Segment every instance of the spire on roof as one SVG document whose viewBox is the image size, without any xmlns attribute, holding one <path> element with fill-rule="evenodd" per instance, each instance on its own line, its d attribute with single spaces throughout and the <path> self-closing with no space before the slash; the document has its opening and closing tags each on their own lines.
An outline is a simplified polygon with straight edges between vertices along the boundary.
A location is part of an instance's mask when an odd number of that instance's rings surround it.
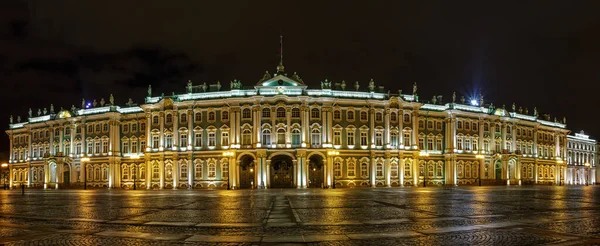
<svg viewBox="0 0 600 246">
<path fill-rule="evenodd" d="M 280 62 L 278 66 L 277 67 L 277 74 L 283 74 L 284 70 L 283 59 L 283 36 L 284 35 L 280 34 Z"/>
</svg>

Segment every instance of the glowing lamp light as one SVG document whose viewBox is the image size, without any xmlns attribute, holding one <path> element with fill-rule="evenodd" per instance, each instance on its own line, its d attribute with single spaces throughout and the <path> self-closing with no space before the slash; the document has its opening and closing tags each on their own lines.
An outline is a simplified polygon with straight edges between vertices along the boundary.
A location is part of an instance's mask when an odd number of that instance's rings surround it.
<svg viewBox="0 0 600 246">
<path fill-rule="evenodd" d="M 3 163 L 2 162 L 1 167 L 4 168 L 8 167 L 8 164 L 7 163 Z"/>
<path fill-rule="evenodd" d="M 475 99 L 471 99 L 470 102 L 471 105 L 474 106 L 479 106 L 477 100 Z"/>
<path fill-rule="evenodd" d="M 476 154 L 476 158 L 479 159 L 483 159 L 486 157 L 483 155 L 478 154 L 477 156 Z"/>
<path fill-rule="evenodd" d="M 91 107 L 92 105 L 89 101 L 86 105 L 86 109 L 92 108 Z"/>
</svg>

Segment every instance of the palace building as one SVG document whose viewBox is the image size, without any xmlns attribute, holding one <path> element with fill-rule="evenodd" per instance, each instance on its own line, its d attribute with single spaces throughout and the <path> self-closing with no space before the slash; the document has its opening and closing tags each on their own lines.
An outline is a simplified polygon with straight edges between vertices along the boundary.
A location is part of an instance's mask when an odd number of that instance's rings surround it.
<svg viewBox="0 0 600 246">
<path fill-rule="evenodd" d="M 251 87 L 234 80 L 227 87 L 218 83 L 194 85 L 189 81 L 185 93 L 169 95 L 154 95 L 150 87 L 144 104 L 115 105 L 112 94 L 108 102 L 82 103 L 81 107 L 68 110 L 39 110 L 36 117 L 31 110 L 26 121 L 13 121 L 6 132 L 10 139 L 10 185 L 46 188 L 93 187 L 152 189 L 191 188 L 287 188 L 368 186 L 373 187 L 439 185 L 479 185 L 564 184 L 574 172 L 566 163 L 568 131 L 564 122 L 551 121 L 549 115 L 540 120 L 536 109 L 532 113 L 512 105 L 511 109 L 485 104 L 482 97 L 465 102 L 465 98 L 443 102 L 440 95 L 428 101 L 420 100 L 415 83 L 411 94 L 386 92 L 372 80 L 365 86 L 355 83 L 322 81 L 320 88 L 309 88 L 296 73 L 288 77 L 281 62 L 275 74 L 266 73 Z"/>
<path fill-rule="evenodd" d="M 592 184 L 596 183 L 596 165 L 598 156 L 597 155 L 597 141 L 592 139 L 582 131 L 572 136 L 567 136 L 568 161 L 567 162 L 567 184 Z"/>
</svg>

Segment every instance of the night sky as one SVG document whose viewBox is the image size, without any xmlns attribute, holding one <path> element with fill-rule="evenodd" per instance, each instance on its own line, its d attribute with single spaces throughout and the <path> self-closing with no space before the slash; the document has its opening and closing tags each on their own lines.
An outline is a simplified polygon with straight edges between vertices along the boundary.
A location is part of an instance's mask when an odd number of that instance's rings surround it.
<svg viewBox="0 0 600 246">
<path fill-rule="evenodd" d="M 108 99 L 110 93 L 114 93 L 117 104 L 124 105 L 130 96 L 136 103 L 142 103 L 148 84 L 152 84 L 155 93 L 184 92 L 187 81 L 214 83 L 218 80 L 228 88 L 228 82 L 239 78 L 244 85 L 254 85 L 266 71 L 273 73 L 278 62 L 279 34 L 284 34 L 284 63 L 287 73 L 297 72 L 309 86 L 316 87 L 325 79 L 350 82 L 359 81 L 364 89 L 370 79 L 394 92 L 400 89 L 411 93 L 413 81 L 418 82 L 420 99 L 428 100 L 434 95 L 443 95 L 445 102 L 451 100 L 452 91 L 469 96 L 482 92 L 486 102 L 493 102 L 498 108 L 505 103 L 508 110 L 512 103 L 529 108 L 530 115 L 535 105 L 540 113 L 567 119 L 568 128 L 576 132 L 584 130 L 598 140 L 600 131 L 596 121 L 599 102 L 600 74 L 600 1 L 494 1 L 417 1 L 411 3 L 404 1 L 210 1 L 101 1 L 11 1 L 0 2 L 0 76 L 3 105 L 0 111 L 3 129 L 8 129 L 9 114 L 27 119 L 27 109 L 49 108 L 52 102 L 57 111 L 61 108 L 80 107 L 82 99 Z M 0 152 L 8 150 L 9 140 L 5 135 L 0 142 Z"/>
</svg>

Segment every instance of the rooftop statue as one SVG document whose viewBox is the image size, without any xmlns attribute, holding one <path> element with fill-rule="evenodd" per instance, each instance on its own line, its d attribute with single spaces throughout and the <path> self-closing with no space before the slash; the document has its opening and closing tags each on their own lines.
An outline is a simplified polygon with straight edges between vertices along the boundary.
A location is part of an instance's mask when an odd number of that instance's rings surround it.
<svg viewBox="0 0 600 246">
<path fill-rule="evenodd" d="M 13 117 L 14 116 L 10 115 L 9 120 L 10 124 L 13 124 Z"/>
<path fill-rule="evenodd" d="M 41 109 L 38 109 L 37 114 L 37 116 L 41 116 Z"/>
<path fill-rule="evenodd" d="M 21 121 L 21 117 L 19 116 L 17 116 L 17 122 L 20 123 Z"/>
<path fill-rule="evenodd" d="M 81 106 L 82 109 L 86 108 L 85 107 L 85 99 L 82 99 Z"/>
<path fill-rule="evenodd" d="M 102 108 L 105 104 L 105 102 L 104 98 L 101 98 L 100 103 L 100 104 Z"/>
<path fill-rule="evenodd" d="M 220 91 L 221 87 L 220 81 L 217 81 L 217 90 Z"/>
<path fill-rule="evenodd" d="M 536 118 L 538 116 L 538 112 L 536 107 L 534 107 L 534 112 L 533 113 Z"/>
<path fill-rule="evenodd" d="M 525 108 L 525 115 L 528 115 L 528 108 Z"/>
<path fill-rule="evenodd" d="M 369 91 L 371 91 L 371 92 L 375 90 L 375 84 L 373 79 L 372 78 L 369 82 Z"/>
<path fill-rule="evenodd" d="M 94 99 L 92 103 L 92 106 L 94 107 L 98 106 L 96 105 L 98 104 L 96 99 Z"/>
<path fill-rule="evenodd" d="M 47 114 L 47 110 L 45 107 L 43 110 L 43 114 L 46 115 Z"/>
<path fill-rule="evenodd" d="M 522 114 L 523 113 L 523 109 L 521 105 L 519 108 L 519 113 Z"/>
<path fill-rule="evenodd" d="M 54 107 L 52 103 L 50 106 L 50 113 L 53 114 L 54 114 Z"/>
<path fill-rule="evenodd" d="M 417 85 L 417 84 L 418 83 L 414 82 L 413 87 L 413 95 L 416 95 L 417 93 L 417 88 L 418 90 Z"/>
<path fill-rule="evenodd" d="M 566 117 L 563 117 L 563 124 L 566 124 Z"/>
<path fill-rule="evenodd" d="M 342 86 L 340 86 L 342 90 L 345 90 L 346 86 L 346 82 L 343 80 L 342 79 L 341 85 Z"/>
<path fill-rule="evenodd" d="M 436 96 L 433 96 L 432 101 L 433 104 L 436 104 L 437 102 Z"/>
<path fill-rule="evenodd" d="M 76 111 L 76 109 L 74 105 L 72 105 L 71 110 L 71 112 L 75 113 Z"/>
<path fill-rule="evenodd" d="M 188 80 L 187 87 L 186 85 L 187 91 L 187 93 L 192 93 L 192 88 L 193 86 L 191 80 Z"/>
<path fill-rule="evenodd" d="M 29 118 L 33 117 L 32 116 L 32 110 L 30 107 L 28 113 L 29 114 Z"/>
<path fill-rule="evenodd" d="M 457 93 L 453 92 L 452 97 L 452 103 L 455 103 L 456 99 L 456 94 Z"/>
<path fill-rule="evenodd" d="M 461 96 L 461 104 L 465 104 L 465 97 L 463 96 Z"/>
<path fill-rule="evenodd" d="M 114 99 L 113 94 L 110 94 L 109 98 L 109 102 L 111 106 L 114 106 Z"/>
<path fill-rule="evenodd" d="M 152 90 L 151 83 L 148 87 L 147 93 L 149 98 L 150 97 L 152 96 Z"/>
<path fill-rule="evenodd" d="M 206 93 L 207 87 L 207 86 L 206 82 L 204 82 L 201 87 L 204 93 L 205 91 Z"/>
<path fill-rule="evenodd" d="M 356 91 L 358 91 L 360 87 L 359 83 L 360 82 L 356 81 L 354 87 Z"/>
<path fill-rule="evenodd" d="M 515 112 L 516 110 L 516 105 L 513 101 L 512 107 L 512 111 Z"/>
<path fill-rule="evenodd" d="M 483 107 L 484 103 L 484 99 L 482 94 L 480 92 L 479 97 L 479 106 Z"/>
</svg>

